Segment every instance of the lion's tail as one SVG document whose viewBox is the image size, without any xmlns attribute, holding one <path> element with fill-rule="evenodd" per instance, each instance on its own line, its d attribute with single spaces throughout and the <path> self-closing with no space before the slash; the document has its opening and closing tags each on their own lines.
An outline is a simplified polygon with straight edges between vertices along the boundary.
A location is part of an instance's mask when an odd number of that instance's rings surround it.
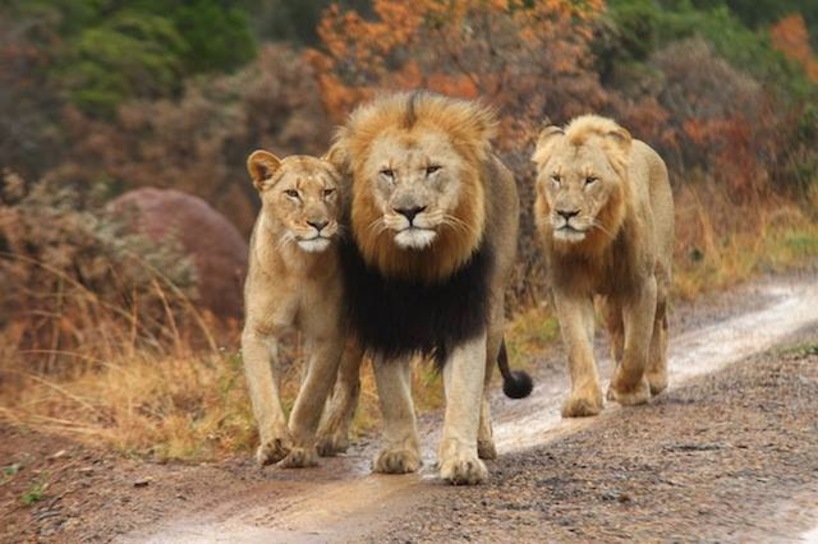
<svg viewBox="0 0 818 544">
<path fill-rule="evenodd" d="M 533 381 L 530 375 L 523 370 L 513 371 L 509 368 L 508 356 L 504 338 L 502 339 L 500 349 L 497 359 L 498 366 L 503 379 L 503 391 L 508 398 L 519 399 L 527 397 L 533 391 Z"/>
</svg>

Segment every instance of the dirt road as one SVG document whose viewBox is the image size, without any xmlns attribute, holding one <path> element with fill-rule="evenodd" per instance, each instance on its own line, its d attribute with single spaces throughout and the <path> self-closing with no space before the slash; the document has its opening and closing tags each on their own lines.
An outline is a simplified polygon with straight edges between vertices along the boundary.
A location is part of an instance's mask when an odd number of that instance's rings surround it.
<svg viewBox="0 0 818 544">
<path fill-rule="evenodd" d="M 490 464 L 491 478 L 487 484 L 471 488 L 449 487 L 434 479 L 434 448 L 437 442 L 438 415 L 422 420 L 425 466 L 419 475 L 381 476 L 369 474 L 369 462 L 377 447 L 377 438 L 356 445 L 347 456 L 324 460 L 320 468 L 297 471 L 255 468 L 249 457 L 200 466 L 146 464 L 83 448 L 62 439 L 0 427 L 0 466 L 11 466 L 21 455 L 50 478 L 46 499 L 29 508 L 19 505 L 20 490 L 0 485 L 0 512 L 7 521 L 0 530 L 0 541 L 168 543 L 232 542 L 702 542 L 800 542 L 818 539 L 818 278 L 814 271 L 795 278 L 768 280 L 695 306 L 681 305 L 672 314 L 671 389 L 647 406 L 624 409 L 609 407 L 596 419 L 561 420 L 558 409 L 568 384 L 561 352 L 541 356 L 533 397 L 519 402 L 497 397 L 494 411 L 500 460 Z M 604 343 L 599 344 L 598 356 L 605 358 Z"/>
</svg>

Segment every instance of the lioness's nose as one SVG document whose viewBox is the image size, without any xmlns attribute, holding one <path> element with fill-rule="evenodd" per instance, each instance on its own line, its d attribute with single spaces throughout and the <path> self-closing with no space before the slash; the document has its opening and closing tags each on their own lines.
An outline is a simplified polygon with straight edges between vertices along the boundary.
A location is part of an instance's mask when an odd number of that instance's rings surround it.
<svg viewBox="0 0 818 544">
<path fill-rule="evenodd" d="M 414 218 L 420 213 L 426 209 L 426 206 L 416 206 L 409 208 L 395 208 L 394 211 L 406 217 L 411 225 Z"/>
<path fill-rule="evenodd" d="M 561 216 L 566 220 L 568 220 L 575 216 L 579 215 L 579 210 L 557 210 L 557 213 Z"/>
<path fill-rule="evenodd" d="M 307 221 L 308 225 L 312 226 L 319 232 L 330 223 L 326 220 L 321 220 L 319 221 Z"/>
</svg>

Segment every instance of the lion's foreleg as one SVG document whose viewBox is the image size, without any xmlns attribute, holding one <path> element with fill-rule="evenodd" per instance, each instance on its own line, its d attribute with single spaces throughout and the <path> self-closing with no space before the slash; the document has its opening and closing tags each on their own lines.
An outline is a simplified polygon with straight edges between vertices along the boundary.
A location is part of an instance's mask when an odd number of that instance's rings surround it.
<svg viewBox="0 0 818 544">
<path fill-rule="evenodd" d="M 288 429 L 285 415 L 279 397 L 280 378 L 278 374 L 278 345 L 276 337 L 259 334 L 249 326 L 244 329 L 241 341 L 243 365 L 246 376 L 254 414 L 260 435 L 260 444 L 257 450 L 256 459 L 262 465 L 274 463 L 284 458 L 289 452 L 292 444 Z"/>
<path fill-rule="evenodd" d="M 318 457 L 316 445 L 316 431 L 323 408 L 336 377 L 339 362 L 343 349 L 343 340 L 336 335 L 311 342 L 311 356 L 290 416 L 289 430 L 293 441 L 291 452 L 278 464 L 287 468 L 296 468 L 317 465 Z"/>
<path fill-rule="evenodd" d="M 596 363 L 593 352 L 594 318 L 593 300 L 591 296 L 575 296 L 555 293 L 554 300 L 560 326 L 561 335 L 568 354 L 569 367 L 571 378 L 571 392 L 562 409 L 562 417 L 580 417 L 597 415 L 603 407 L 603 400 Z"/>
<path fill-rule="evenodd" d="M 327 403 L 325 414 L 318 432 L 318 453 L 323 456 L 329 456 L 346 451 L 349 445 L 349 430 L 360 397 L 360 369 L 363 357 L 363 351 L 357 341 L 349 340 L 340 363 L 338 375 L 333 394 Z"/>
<path fill-rule="evenodd" d="M 503 336 L 502 323 L 502 314 L 500 314 L 500 325 L 496 326 L 496 319 L 492 324 L 492 329 L 489 333 L 487 342 L 485 372 L 483 391 L 480 412 L 480 418 L 477 442 L 478 456 L 482 459 L 492 460 L 497 458 L 497 452 L 493 436 L 490 407 L 490 389 L 493 372 L 495 367 Z"/>
<path fill-rule="evenodd" d="M 650 276 L 633 295 L 632 300 L 626 300 L 623 305 L 623 314 L 625 341 L 622 361 L 617 367 L 611 383 L 610 398 L 623 405 L 635 405 L 647 402 L 650 397 L 650 389 L 645 374 L 656 312 L 657 286 L 655 277 Z"/>
<path fill-rule="evenodd" d="M 411 392 L 411 380 L 412 372 L 411 359 L 407 357 L 394 361 L 388 361 L 381 357 L 377 357 L 373 364 L 384 428 L 384 445 L 374 461 L 373 468 L 376 472 L 400 474 L 417 471 L 421 464 L 419 441 Z"/>
<path fill-rule="evenodd" d="M 443 432 L 438 454 L 441 478 L 453 484 L 476 484 L 482 482 L 489 475 L 485 466 L 478 456 L 477 447 L 478 430 L 480 422 L 480 409 L 484 388 L 486 348 L 487 337 L 485 333 L 454 349 L 444 367 L 443 374 L 446 399 Z"/>
</svg>

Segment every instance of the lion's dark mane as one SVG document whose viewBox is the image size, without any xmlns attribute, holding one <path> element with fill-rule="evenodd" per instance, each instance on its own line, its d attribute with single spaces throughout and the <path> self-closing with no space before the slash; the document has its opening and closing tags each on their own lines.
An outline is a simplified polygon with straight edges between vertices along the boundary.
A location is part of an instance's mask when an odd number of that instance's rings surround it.
<svg viewBox="0 0 818 544">
<path fill-rule="evenodd" d="M 352 331 L 371 353 L 383 356 L 388 360 L 417 353 L 434 357 L 438 367 L 442 367 L 452 349 L 484 332 L 488 323 L 490 284 L 494 263 L 494 254 L 485 240 L 465 264 L 447 279 L 435 284 L 384 277 L 378 270 L 366 265 L 350 235 L 342 242 L 340 251 L 345 283 L 348 314 Z"/>
</svg>

